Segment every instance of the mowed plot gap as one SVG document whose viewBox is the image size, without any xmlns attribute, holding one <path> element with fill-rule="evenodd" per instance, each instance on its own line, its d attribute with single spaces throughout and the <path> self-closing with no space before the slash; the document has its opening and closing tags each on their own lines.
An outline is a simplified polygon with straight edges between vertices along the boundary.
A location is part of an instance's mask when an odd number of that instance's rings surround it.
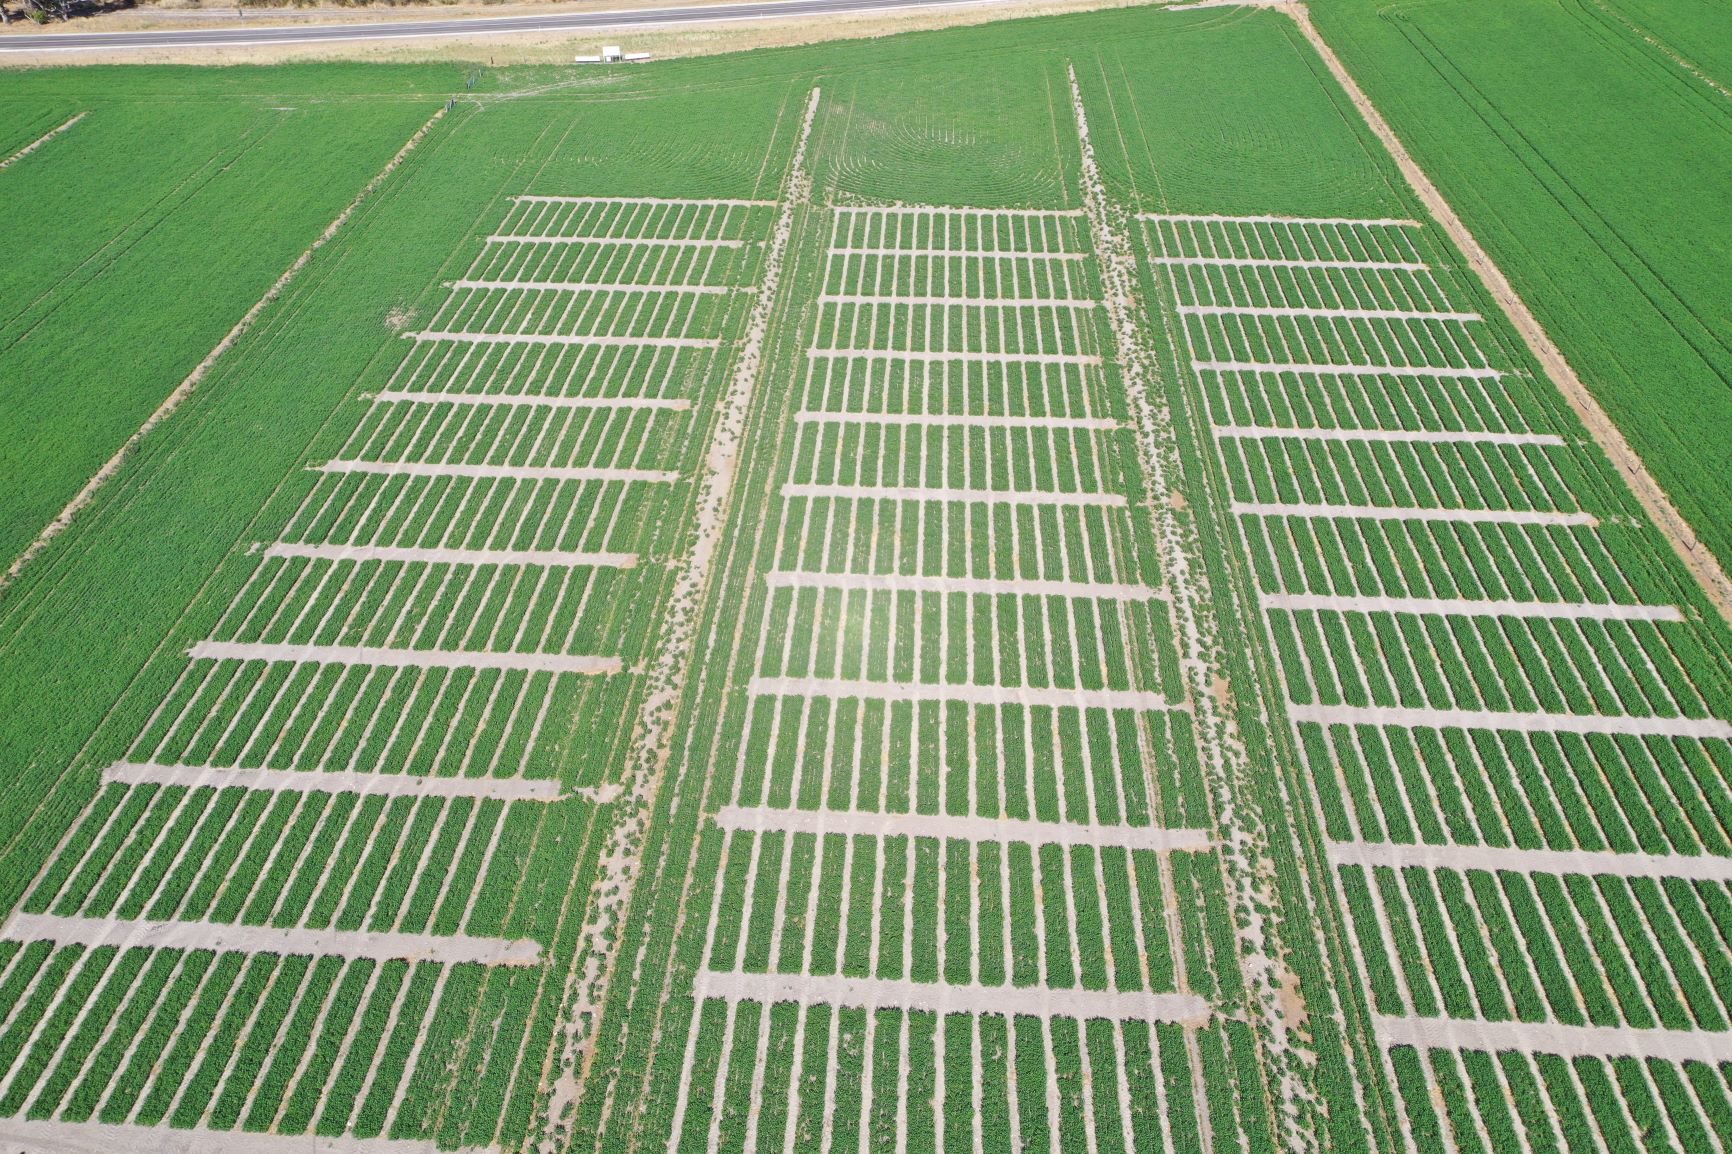
<svg viewBox="0 0 1732 1154">
<path fill-rule="evenodd" d="M 678 524 L 669 524 L 698 460 L 727 345 L 752 297 L 756 247 L 773 214 L 758 202 L 520 198 L 471 266 L 430 319 L 440 336 L 414 341 L 331 459 L 317 462 L 278 539 L 252 546 L 243 578 L 207 636 L 193 644 L 121 761 L 104 768 L 99 792 L 63 835 L 0 936 L 0 1112 L 44 1120 L 43 1139 L 97 1141 L 118 1125 L 345 1135 L 378 1142 L 472 1134 L 468 1116 L 443 1125 L 446 1096 L 535 1092 L 546 1059 L 525 1035 L 547 988 L 549 1016 L 564 974 L 549 951 L 558 925 L 524 901 L 542 886 L 520 872 L 532 858 L 558 878 L 551 909 L 580 881 L 599 793 L 574 789 L 573 775 L 605 769 L 606 743 L 574 759 L 573 740 L 628 710 Z M 477 1145 L 519 1142 L 494 1118 L 474 1118 Z M 522 334 L 561 339 L 506 347 L 468 338 Z M 695 261 L 683 240 L 729 239 Z M 668 281 L 715 291 L 658 293 Z"/>
<path fill-rule="evenodd" d="M 1232 947 L 1219 936 L 1230 919 L 1200 784 L 1166 593 L 1133 502 L 1136 464 L 1110 390 L 1098 276 L 1078 211 L 843 207 L 826 215 L 817 312 L 770 480 L 774 517 L 749 579 L 765 600 L 738 641 L 738 686 L 721 726 L 741 735 L 712 784 L 697 888 L 683 920 L 694 1010 L 660 1045 L 682 1047 L 675 1077 L 662 1082 L 670 1148 L 775 1148 L 796 1133 L 831 1143 L 1051 1149 L 1143 1144 L 1189 1149 L 1235 1118 L 1204 1099 L 1203 1084 L 1232 1085 L 1248 1039 L 1214 1015 L 1240 984 Z"/>
<path fill-rule="evenodd" d="M 1422 234 L 1405 222 L 1148 215 L 1144 235 L 1178 318 L 1289 703 L 1287 712 L 1324 821 L 1332 881 L 1349 923 L 1347 950 L 1367 990 L 1382 1063 L 1408 1116 L 1396 1129 L 1420 1150 L 1543 1146 L 1572 1134 L 1612 1149 L 1637 1126 L 1687 1150 L 1732 1143 L 1732 1098 L 1718 1068 L 1732 1059 L 1732 953 L 1722 931 L 1732 918 L 1732 727 L 1725 718 L 1724 675 L 1678 606 L 1645 602 L 1602 518 L 1624 510 L 1581 506 L 1581 494 L 1612 494 L 1599 461 L 1577 454 L 1537 391 L 1550 387 L 1509 366 L 1496 331 L 1453 303 L 1467 294 L 1431 260 Z"/>
</svg>

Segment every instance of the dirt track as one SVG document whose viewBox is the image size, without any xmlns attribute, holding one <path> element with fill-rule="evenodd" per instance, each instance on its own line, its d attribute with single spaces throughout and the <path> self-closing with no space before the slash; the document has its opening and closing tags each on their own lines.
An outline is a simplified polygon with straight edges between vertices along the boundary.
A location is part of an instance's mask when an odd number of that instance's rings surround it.
<svg viewBox="0 0 1732 1154">
<path fill-rule="evenodd" d="M 1273 4 L 1291 16 L 1397 164 L 1401 172 L 1515 326 L 1526 345 L 1631 488 L 1644 509 L 1665 536 L 1723 618 L 1732 623 L 1732 582 L 1710 552 L 1701 543 L 1637 454 L 1498 267 L 1408 151 L 1314 25 L 1303 3 Z"/>
</svg>

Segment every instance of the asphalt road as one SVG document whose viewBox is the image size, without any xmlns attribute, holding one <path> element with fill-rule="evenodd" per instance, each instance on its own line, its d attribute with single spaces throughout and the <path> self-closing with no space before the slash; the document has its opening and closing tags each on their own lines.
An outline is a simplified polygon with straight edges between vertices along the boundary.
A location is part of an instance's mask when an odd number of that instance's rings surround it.
<svg viewBox="0 0 1732 1154">
<path fill-rule="evenodd" d="M 31 33 L 0 36 L 0 53 L 76 51 L 301 44 L 369 40 L 443 38 L 510 33 L 535 33 L 650 28 L 729 21 L 920 8 L 964 7 L 994 2 L 990 0 L 750 0 L 697 6 L 500 17 L 481 17 L 297 26 L 255 26 L 98 33 Z"/>
</svg>

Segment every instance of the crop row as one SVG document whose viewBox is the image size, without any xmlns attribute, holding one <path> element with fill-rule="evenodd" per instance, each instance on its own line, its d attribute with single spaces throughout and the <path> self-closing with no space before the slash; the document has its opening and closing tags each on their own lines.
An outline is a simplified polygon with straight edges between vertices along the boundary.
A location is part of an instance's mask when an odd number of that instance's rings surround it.
<svg viewBox="0 0 1732 1154">
<path fill-rule="evenodd" d="M 867 977 L 962 985 L 1169 991 L 1183 986 L 1207 995 L 1236 993 L 1237 974 L 1231 938 L 1210 931 L 1229 922 L 1218 864 L 1212 855 L 1175 854 L 1166 880 L 1158 856 L 1148 850 L 913 837 L 740 831 L 729 839 L 709 930 L 706 966 L 711 970 Z M 1169 907 L 1181 914 L 1169 923 Z"/>
<path fill-rule="evenodd" d="M 677 1114 L 651 1119 L 652 1133 L 672 1151 L 703 1151 L 725 1134 L 734 1140 L 728 1149 L 760 1151 L 815 1147 L 1009 1151 L 1061 1149 L 1140 1154 L 1203 1148 L 1204 1137 L 1261 1154 L 1273 1147 L 1255 1105 L 1261 1099 L 1248 1030 L 1236 1023 L 1198 1031 L 1165 1024 L 949 1014 L 909 1011 L 707 1001 L 691 1015 L 695 1062 Z"/>
<path fill-rule="evenodd" d="M 972 815 L 1052 822 L 1148 825 L 1205 825 L 1209 818 L 1194 759 L 1189 718 L 1185 713 L 1011 705 L 760 697 L 752 698 L 733 775 L 717 769 L 711 790 L 718 803 L 870 812 Z"/>
<path fill-rule="evenodd" d="M 1394 373 L 1378 374 L 1211 369 L 1199 371 L 1211 420 L 1216 424 L 1284 428 L 1446 430 L 1520 432 L 1550 424 L 1501 381 L 1474 377 L 1419 377 Z"/>
<path fill-rule="evenodd" d="M 597 240 L 581 243 L 520 241 L 487 243 L 470 268 L 466 279 L 502 281 L 549 282 L 628 286 L 742 286 L 748 282 L 758 250 L 755 246 L 628 244 Z"/>
<path fill-rule="evenodd" d="M 1604 532 L 1585 526 L 1403 521 L 1349 518 L 1268 516 L 1240 519 L 1259 589 L 1269 593 L 1311 593 L 1328 595 L 1629 604 L 1640 599 L 1608 549 Z"/>
<path fill-rule="evenodd" d="M 1133 655 L 1169 652 L 1173 646 L 1165 602 L 1053 596 L 776 588 L 771 593 L 759 674 L 769 677 L 826 677 L 900 683 L 1051 687 L 1090 689 L 1161 689 L 1175 704 L 1184 697 L 1177 670 Z"/>
<path fill-rule="evenodd" d="M 1026 361 L 988 362 L 960 360 L 907 360 L 836 357 L 811 361 L 803 394 L 806 412 L 1061 417 L 1106 416 L 1109 411 L 1095 371 L 1080 363 Z"/>
<path fill-rule="evenodd" d="M 1653 1149 L 1708 1150 L 1732 1146 L 1732 1098 L 1724 1072 L 1700 1063 L 1676 1064 L 1658 1060 L 1577 1058 L 1505 1052 L 1418 1050 L 1403 1046 L 1390 1052 L 1389 1062 L 1406 1109 L 1412 1147 L 1422 1154 L 1484 1154 L 1513 1149 L 1634 1150 L 1637 1135 Z"/>
<path fill-rule="evenodd" d="M 1174 265 L 1167 269 L 1179 304 L 1345 309 L 1395 310 L 1413 312 L 1457 312 L 1439 278 L 1429 269 L 1360 267 L 1228 265 Z"/>
<path fill-rule="evenodd" d="M 632 201 L 555 201 L 527 199 L 516 201 L 496 230 L 500 235 L 617 238 L 737 238 L 766 229 L 773 210 L 768 207 L 696 202 Z"/>
<path fill-rule="evenodd" d="M 912 427 L 814 422 L 801 427 L 787 480 L 800 483 L 1081 492 L 1113 491 L 1117 480 L 1109 470 L 1110 451 L 1102 444 L 1110 435 L 1095 430 L 1067 428 Z"/>
<path fill-rule="evenodd" d="M 1149 221 L 1144 228 L 1152 250 L 1161 255 L 1241 259 L 1364 261 L 1426 263 L 1417 244 L 1421 235 L 1417 230 L 1366 223 L 1263 222 L 1218 219 Z"/>
<path fill-rule="evenodd" d="M 1666 717 L 1708 717 L 1710 710 L 1670 639 L 1682 627 L 1639 621 L 1418 614 L 1270 611 L 1270 629 L 1282 661 L 1289 696 L 1294 702 Z"/>
<path fill-rule="evenodd" d="M 832 248 L 868 247 L 1029 252 L 1088 252 L 1085 222 L 1078 216 L 998 214 L 987 211 L 960 211 L 939 209 L 931 211 L 894 212 L 844 211 L 836 213 L 830 242 Z"/>
<path fill-rule="evenodd" d="M 1339 442 L 1297 437 L 1220 439 L 1219 448 L 1236 500 L 1465 509 L 1528 509 L 1572 511 L 1580 507 L 1579 467 L 1568 451 L 1545 446 L 1454 442 Z"/>
<path fill-rule="evenodd" d="M 1462 369 L 1485 369 L 1490 359 L 1474 337 L 1475 326 L 1461 321 L 1423 318 L 1371 318 L 1312 315 L 1285 316 L 1242 314 L 1186 316 L 1186 332 L 1196 360 Z"/>
<path fill-rule="evenodd" d="M 1474 1019 L 1727 1031 L 1732 1000 L 1732 947 L 1722 930 L 1732 923 L 1732 895 L 1724 882 L 1567 874 L 1345 867 L 1339 873 L 1375 1005 L 1382 1012 Z"/>
<path fill-rule="evenodd" d="M 679 398 L 700 400 L 721 383 L 710 370 L 715 352 L 703 347 L 644 345 L 416 341 L 389 381 L 389 389 L 408 393 L 601 398 Z"/>
<path fill-rule="evenodd" d="M 193 951 L 71 947 L 45 954 L 27 995 L 7 999 L 0 1054 L 6 1113 L 80 1121 L 158 1123 L 301 1133 L 318 1126 L 327 1133 L 350 1124 L 357 1109 L 375 1102 L 390 1103 L 401 1090 L 404 1059 L 418 1032 L 437 1028 L 439 1018 L 457 1017 L 463 1007 L 449 1004 L 431 1015 L 426 995 L 438 967 L 388 963 Z"/>
<path fill-rule="evenodd" d="M 669 528 L 653 517 L 658 488 L 638 482 L 537 478 L 329 474 L 319 477 L 305 501 L 292 516 L 282 539 L 296 543 L 463 549 L 519 549 L 654 552 L 665 545 Z"/>
<path fill-rule="evenodd" d="M 670 337 L 714 339 L 721 334 L 744 293 L 706 294 L 636 290 L 626 287 L 603 289 L 458 287 L 425 324 L 428 331 L 477 334 L 521 334 L 655 338 Z"/>
<path fill-rule="evenodd" d="M 822 311 L 812 345 L 819 349 L 870 353 L 923 352 L 1008 354 L 1031 357 L 1099 355 L 1099 336 L 1086 309 L 1066 305 L 1020 304 L 1014 301 L 984 305 L 962 303 L 930 304 L 886 301 L 848 302 L 831 304 Z"/>
<path fill-rule="evenodd" d="M 1141 510 L 1091 506 L 1066 506 L 1005 503 L 804 498 L 789 499 L 771 560 L 777 570 L 1020 579 L 1048 579 L 1103 583 L 1121 582 L 1159 587 L 1160 577 L 1151 558 L 1132 549 L 1132 538 L 1144 516 Z"/>
<path fill-rule="evenodd" d="M 825 294 L 946 297 L 1002 300 L 1007 306 L 1019 300 L 1093 300 L 1099 297 L 1098 277 L 1091 262 L 1084 260 L 1054 260 L 1037 254 L 969 255 L 933 255 L 929 250 L 897 251 L 876 248 L 865 252 L 831 252 L 821 284 Z"/>
<path fill-rule="evenodd" d="M 492 910 L 511 896 L 516 859 L 543 816 L 536 804 L 509 805 L 498 800 L 360 797 L 356 794 L 146 786 L 126 789 L 111 784 L 68 837 L 25 901 L 26 910 L 72 916 L 159 920 L 208 920 L 218 923 L 451 933 L 467 928 L 467 913 Z"/>
<path fill-rule="evenodd" d="M 1732 745 L 1722 740 L 1602 734 L 1587 735 L 1337 726 L 1327 729 L 1309 724 L 1299 727 L 1305 762 L 1316 779 L 1326 829 L 1333 840 L 1501 846 L 1534 849 L 1732 855 Z"/>
<path fill-rule="evenodd" d="M 528 653 L 611 653 L 619 646 L 621 606 L 618 599 L 644 586 L 636 570 L 540 564 L 484 565 L 420 562 L 271 559 L 261 569 L 255 601 L 246 614 L 235 614 L 218 628 L 214 636 L 227 641 Z"/>
<path fill-rule="evenodd" d="M 355 431 L 344 450 L 344 459 L 561 467 L 676 468 L 693 455 L 687 412 L 624 406 L 576 408 L 506 404 L 448 404 L 420 401 L 376 404 Z"/>
<path fill-rule="evenodd" d="M 223 660 L 193 662 L 129 754 L 131 761 L 423 774 L 498 775 L 508 766 L 513 774 L 544 776 L 607 729 L 601 722 L 607 709 L 619 710 L 629 686 L 615 678 L 495 669 L 390 667 L 377 665 Z"/>
</svg>

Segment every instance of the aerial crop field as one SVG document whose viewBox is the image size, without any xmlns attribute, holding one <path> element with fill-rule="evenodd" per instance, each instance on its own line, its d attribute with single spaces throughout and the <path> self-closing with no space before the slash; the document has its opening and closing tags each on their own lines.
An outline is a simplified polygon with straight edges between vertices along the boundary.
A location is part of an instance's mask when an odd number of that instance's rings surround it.
<svg viewBox="0 0 1732 1154">
<path fill-rule="evenodd" d="M 1732 307 L 1726 298 L 1724 270 L 1732 252 L 1732 174 L 1725 142 L 1732 127 L 1732 40 L 1725 6 L 1696 0 L 1524 0 L 1494 7 L 1452 2 L 1390 8 L 1356 0 L 1320 0 L 1313 7 L 1318 25 L 1501 265 L 1592 387 L 1707 549 L 1732 566 L 1732 534 L 1725 511 L 1732 498 L 1732 450 L 1718 433 L 1732 418 Z"/>
<path fill-rule="evenodd" d="M 1732 1144 L 1732 681 L 1726 625 L 1287 13 L 1131 11 L 593 73 L 316 68 L 135 75 L 139 106 L 166 84 L 237 87 L 262 104 L 324 88 L 370 109 L 353 179 L 320 176 L 329 216 L 354 208 L 186 400 L 0 599 L 0 898 L 0 1145 L 40 1149 L 303 1150 L 312 1134 L 348 1150 L 1561 1151 L 1718 1150 Z M 47 72 L 15 153 L 76 114 L 78 84 Z M 0 172 L 0 186 L 70 144 L 83 120 Z M 249 103 L 211 138 L 262 130 Z M 7 269 L 28 289 L 65 273 Z"/>
</svg>

